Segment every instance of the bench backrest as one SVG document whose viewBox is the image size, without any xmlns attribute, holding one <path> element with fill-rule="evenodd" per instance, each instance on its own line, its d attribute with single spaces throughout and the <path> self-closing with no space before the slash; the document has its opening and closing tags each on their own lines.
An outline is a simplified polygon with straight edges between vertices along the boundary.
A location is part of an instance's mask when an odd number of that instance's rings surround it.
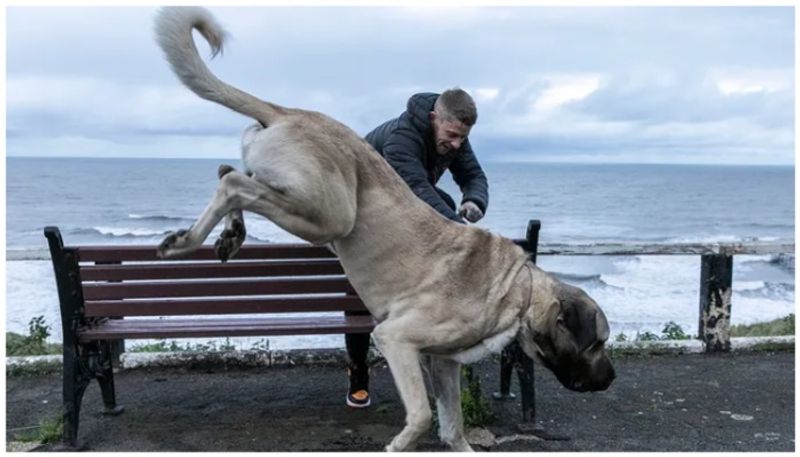
<svg viewBox="0 0 800 457">
<path fill-rule="evenodd" d="M 78 271 L 71 276 L 75 284 L 80 283 L 83 313 L 87 317 L 105 317 L 274 313 L 341 311 L 367 311 L 349 283 L 336 256 L 328 248 L 301 244 L 244 245 L 234 259 L 223 264 L 218 260 L 211 246 L 205 246 L 178 261 L 157 259 L 155 246 L 90 246 L 62 247 L 58 229 L 55 252 L 51 242 L 51 255 L 67 254 L 68 262 Z"/>
<path fill-rule="evenodd" d="M 204 246 L 181 260 L 162 260 L 157 258 L 155 246 L 88 246 L 64 247 L 58 228 L 48 226 L 44 231 L 49 241 L 58 287 L 63 316 L 108 317 L 319 312 L 334 311 L 367 311 L 348 281 L 336 256 L 328 248 L 304 244 L 244 245 L 233 260 L 223 263 L 218 260 L 212 246 Z M 540 223 L 531 220 L 525 240 L 514 240 L 529 251 L 534 262 Z"/>
<path fill-rule="evenodd" d="M 235 259 L 223 264 L 217 259 L 211 247 L 204 247 L 186 258 L 178 261 L 164 261 L 156 258 L 154 246 L 130 247 L 77 247 L 77 254 L 86 316 L 133 316 L 312 312 L 366 310 L 346 279 L 337 258 L 326 248 L 303 245 L 281 245 L 243 246 Z"/>
</svg>

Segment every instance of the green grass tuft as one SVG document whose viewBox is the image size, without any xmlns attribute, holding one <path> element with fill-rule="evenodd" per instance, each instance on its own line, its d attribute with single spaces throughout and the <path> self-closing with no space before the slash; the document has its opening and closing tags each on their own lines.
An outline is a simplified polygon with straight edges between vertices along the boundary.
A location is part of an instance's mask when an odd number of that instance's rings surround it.
<svg viewBox="0 0 800 457">
<path fill-rule="evenodd" d="M 736 325 L 731 327 L 731 337 L 738 337 L 771 336 L 791 335 L 795 335 L 795 314 L 793 313 L 785 317 L 766 322 L 744 325 Z"/>
<path fill-rule="evenodd" d="M 15 436 L 15 440 L 25 442 L 34 442 L 46 444 L 56 443 L 61 440 L 63 433 L 63 415 L 58 415 L 60 416 L 40 420 L 39 424 L 37 428 L 28 432 L 20 433 Z"/>
<path fill-rule="evenodd" d="M 462 391 L 461 402 L 464 427 L 482 427 L 494 421 L 495 417 L 490 407 L 489 402 L 482 392 L 478 376 L 474 375 L 471 366 L 467 365 L 462 366 L 462 373 L 467 381 L 467 386 Z"/>
<path fill-rule="evenodd" d="M 44 316 L 36 316 L 29 323 L 29 335 L 22 335 L 11 332 L 6 332 L 6 356 L 24 356 L 39 355 L 62 354 L 62 345 L 54 343 L 47 343 L 46 340 L 50 335 L 50 327 L 44 323 Z"/>
</svg>

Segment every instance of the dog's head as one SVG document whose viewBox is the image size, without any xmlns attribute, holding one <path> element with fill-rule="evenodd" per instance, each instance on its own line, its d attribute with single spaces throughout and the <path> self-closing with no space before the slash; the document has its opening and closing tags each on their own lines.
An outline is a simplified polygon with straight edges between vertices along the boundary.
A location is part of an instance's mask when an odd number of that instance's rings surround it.
<svg viewBox="0 0 800 457">
<path fill-rule="evenodd" d="M 605 349 L 605 343 L 609 336 L 609 327 L 606 317 L 596 302 L 581 289 L 553 280 L 550 299 L 546 303 L 544 312 L 534 312 L 533 307 L 527 311 L 518 339 L 524 351 L 535 360 L 550 369 L 564 386 L 573 391 L 597 391 L 607 389 L 615 377 L 615 372 Z"/>
</svg>

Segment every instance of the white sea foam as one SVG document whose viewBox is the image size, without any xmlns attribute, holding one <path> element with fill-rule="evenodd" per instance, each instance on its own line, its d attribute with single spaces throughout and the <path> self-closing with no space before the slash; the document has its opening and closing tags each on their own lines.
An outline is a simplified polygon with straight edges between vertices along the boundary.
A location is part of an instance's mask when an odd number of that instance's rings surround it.
<svg viewBox="0 0 800 457">
<path fill-rule="evenodd" d="M 121 227 L 98 226 L 91 229 L 103 236 L 126 237 L 141 237 L 160 236 L 166 234 L 170 230 L 152 229 L 141 228 Z"/>
<path fill-rule="evenodd" d="M 735 290 L 739 292 L 748 291 L 754 291 L 762 289 L 765 287 L 766 283 L 765 281 L 736 281 L 735 284 Z"/>
<path fill-rule="evenodd" d="M 6 268 L 6 331 L 27 334 L 29 321 L 35 316 L 45 316 L 45 322 L 51 327 L 51 335 L 47 340 L 60 343 L 62 337 L 59 305 L 59 301 L 53 273 L 53 267 L 51 261 L 39 261 L 26 260 L 22 261 L 6 261 Z"/>
<path fill-rule="evenodd" d="M 630 338 L 645 332 L 660 333 L 667 322 L 673 321 L 680 325 L 686 333 L 696 334 L 698 325 L 700 281 L 700 256 L 631 256 L 627 257 L 610 257 L 616 269 L 610 268 L 601 275 L 602 281 L 573 283 L 584 288 L 600 305 L 609 319 L 612 335 L 622 333 Z M 768 287 L 765 281 L 739 281 L 733 280 L 732 325 L 775 319 L 794 312 L 794 298 L 793 285 Z M 557 261 L 560 269 L 569 269 L 572 261 L 580 270 L 580 264 L 585 257 L 559 257 Z M 538 264 L 548 270 L 548 257 L 542 257 Z"/>
<path fill-rule="evenodd" d="M 753 236 L 721 235 L 716 235 L 712 236 L 702 236 L 698 237 L 694 236 L 684 236 L 671 238 L 666 241 L 666 243 L 706 244 L 729 243 L 752 243 L 757 242 L 768 243 L 780 241 L 782 238 L 771 236 L 763 236 L 757 237 Z"/>
<path fill-rule="evenodd" d="M 245 213 L 245 224 L 247 236 L 259 241 L 277 243 L 303 243 L 303 240 L 290 234 L 270 221 L 260 216 Z"/>
</svg>

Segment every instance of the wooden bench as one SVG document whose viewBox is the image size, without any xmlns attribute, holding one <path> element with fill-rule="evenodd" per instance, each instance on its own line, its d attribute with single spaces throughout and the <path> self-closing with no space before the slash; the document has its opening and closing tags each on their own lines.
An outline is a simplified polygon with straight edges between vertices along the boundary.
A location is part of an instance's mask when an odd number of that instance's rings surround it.
<svg viewBox="0 0 800 457">
<path fill-rule="evenodd" d="M 328 248 L 303 244 L 244 245 L 233 260 L 223 263 L 217 259 L 212 246 L 206 246 L 180 260 L 159 260 L 156 255 L 156 246 L 64 246 L 58 227 L 45 227 L 44 232 L 48 241 L 59 295 L 63 341 L 63 391 L 64 425 L 62 444 L 69 449 L 76 449 L 81 399 L 91 379 L 98 379 L 106 414 L 117 415 L 124 409 L 116 404 L 112 363 L 115 342 L 130 339 L 260 336 L 324 334 L 371 333 L 375 323 L 347 279 L 336 256 Z M 522 389 L 523 421 L 533 421 L 533 380 L 532 363 L 514 344 L 502 354 L 501 391 L 495 398 L 514 398 L 508 391 L 512 365 L 517 367 Z M 539 224 L 531 221 L 526 239 L 515 241 L 535 255 Z M 229 317 L 246 313 L 248 317 Z"/>
</svg>

